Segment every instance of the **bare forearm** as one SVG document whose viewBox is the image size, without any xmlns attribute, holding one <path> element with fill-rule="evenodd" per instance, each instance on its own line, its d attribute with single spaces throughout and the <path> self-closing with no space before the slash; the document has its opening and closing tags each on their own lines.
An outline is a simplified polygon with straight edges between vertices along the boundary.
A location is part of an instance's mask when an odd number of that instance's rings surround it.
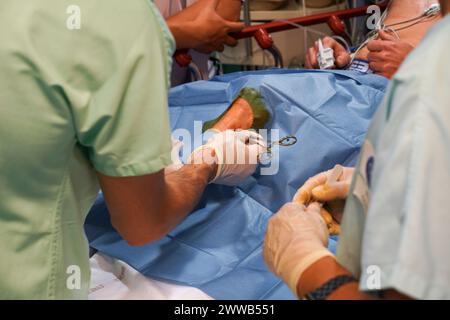
<svg viewBox="0 0 450 320">
<path fill-rule="evenodd" d="M 241 5 L 241 0 L 221 0 L 217 9 L 217 11 L 224 19 L 232 21 L 239 21 L 240 19 Z"/>
<path fill-rule="evenodd" d="M 224 19 L 232 21 L 238 21 L 240 17 L 241 4 L 241 0 L 221 0 L 217 8 L 217 11 Z M 186 21 L 193 21 L 198 15 L 203 8 L 203 5 L 201 1 L 197 1 L 199 2 L 193 4 L 187 8 L 182 12 L 183 18 Z M 175 15 L 169 18 L 169 19 L 177 17 Z"/>
<path fill-rule="evenodd" d="M 200 164 L 187 164 L 179 170 L 171 173 L 165 176 L 165 185 L 163 193 L 164 220 L 160 222 L 168 232 L 178 225 L 195 207 L 199 201 L 206 187 L 216 171 L 216 167 L 212 165 Z"/>
<path fill-rule="evenodd" d="M 395 0 L 392 4 L 388 17 L 386 19 L 385 24 L 388 25 L 410 19 L 420 16 L 429 7 L 431 3 L 438 3 L 439 1 L 435 0 L 430 2 L 429 0 L 418 0 L 414 1 L 404 0 Z M 409 43 L 415 47 L 419 44 L 429 29 L 440 19 L 439 14 L 433 18 L 421 22 L 403 30 L 397 32 L 401 39 Z"/>
<path fill-rule="evenodd" d="M 342 266 L 333 258 L 329 257 L 325 257 L 310 266 L 303 274 L 297 286 L 297 292 L 300 297 L 302 297 L 318 288 L 334 278 L 343 275 L 351 275 L 351 273 Z M 328 298 L 328 300 L 373 300 L 377 299 L 376 297 L 362 292 L 359 290 L 359 286 L 357 282 L 353 282 L 342 286 L 332 293 Z M 393 289 L 392 289 L 383 291 L 383 299 L 388 300 L 409 300 L 412 298 Z"/>
<path fill-rule="evenodd" d="M 351 273 L 340 265 L 334 258 L 326 257 L 313 264 L 305 271 L 300 280 L 297 287 L 298 293 L 301 298 L 308 293 L 313 291 L 334 278 L 341 275 L 351 275 Z M 358 288 L 358 283 L 350 283 L 339 288 L 329 296 L 329 300 L 370 300 L 374 297 L 363 293 Z"/>
<path fill-rule="evenodd" d="M 201 44 L 202 38 L 201 40 L 202 35 L 199 32 L 199 28 L 194 22 L 203 9 L 203 5 L 202 1 L 198 1 L 200 2 L 195 3 L 187 8 L 172 16 L 166 19 L 167 24 L 176 41 L 177 49 L 188 49 L 193 48 Z"/>
<path fill-rule="evenodd" d="M 176 42 L 177 49 L 188 49 L 196 47 L 200 45 L 202 41 L 201 37 L 196 30 L 198 29 L 196 25 L 191 21 L 184 21 L 175 16 L 165 20 Z"/>
<path fill-rule="evenodd" d="M 166 22 L 176 41 L 177 45 L 177 49 L 196 49 L 207 44 L 212 45 L 216 42 L 223 43 L 226 39 L 222 39 L 233 30 L 229 30 L 231 21 L 235 21 L 239 20 L 241 2 L 238 0 L 222 0 L 219 4 L 217 8 L 215 8 L 213 13 L 209 12 L 210 8 L 204 7 L 207 3 L 212 4 L 206 1 L 199 1 L 177 14 L 168 18 Z M 229 46 L 231 43 L 225 42 Z"/>
<path fill-rule="evenodd" d="M 389 25 L 415 18 L 421 15 L 431 3 L 438 3 L 437 0 L 431 2 L 428 0 L 418 0 L 414 1 L 404 0 L 394 0 L 390 8 L 384 24 Z M 427 19 L 421 22 L 396 32 L 401 41 L 405 42 L 415 47 L 420 43 L 426 33 L 441 17 L 437 14 L 435 17 Z M 366 46 L 359 51 L 356 57 L 357 59 L 369 60 L 368 56 L 369 52 Z M 398 26 L 403 27 L 409 25 L 408 23 Z"/>
</svg>

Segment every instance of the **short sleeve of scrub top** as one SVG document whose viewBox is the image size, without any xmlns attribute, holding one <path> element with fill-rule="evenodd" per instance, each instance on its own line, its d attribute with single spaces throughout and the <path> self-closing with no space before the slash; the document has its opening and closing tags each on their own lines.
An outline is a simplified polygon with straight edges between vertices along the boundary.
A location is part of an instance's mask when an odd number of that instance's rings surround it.
<svg viewBox="0 0 450 320">
<path fill-rule="evenodd" d="M 2 0 L 0 4 L 0 93 L 2 100 L 0 107 L 0 249 L 0 299 L 87 299 L 90 276 L 88 246 L 84 231 L 85 218 L 99 191 L 96 171 L 109 176 L 135 176 L 158 172 L 170 163 L 170 131 L 168 111 L 168 94 L 171 59 L 174 49 L 174 40 L 151 0 L 77 0 L 48 0 L 44 1 Z"/>
<path fill-rule="evenodd" d="M 450 15 L 431 30 L 419 47 L 410 55 L 392 81 L 385 100 L 376 115 L 367 137 L 355 175 L 344 217 L 342 242 L 338 249 L 338 257 L 345 267 L 360 272 L 360 288 L 365 291 L 392 289 L 416 299 L 450 299 L 450 251 L 447 246 L 450 223 L 449 199 L 450 194 L 450 65 L 448 61 L 450 25 Z M 348 236 L 358 234 L 357 228 L 363 228 L 362 238 Z M 358 225 L 354 221 L 365 221 L 364 226 Z M 356 244 L 362 240 L 362 249 Z"/>
<path fill-rule="evenodd" d="M 85 104 L 73 105 L 74 123 L 79 143 L 87 149 L 90 159 L 97 171 L 109 176 L 137 176 L 155 172 L 159 170 L 170 163 L 170 130 L 168 112 L 168 80 L 155 81 L 155 75 L 165 75 L 171 72 L 168 62 L 173 52 L 173 39 L 169 33 L 155 33 L 155 29 L 160 28 L 157 19 L 151 20 L 149 14 L 149 19 L 143 24 L 137 34 L 133 35 L 134 40 L 123 54 L 120 63 L 116 65 L 116 69 L 102 85 L 89 98 Z M 171 47 L 167 50 L 166 42 L 170 43 Z"/>
</svg>

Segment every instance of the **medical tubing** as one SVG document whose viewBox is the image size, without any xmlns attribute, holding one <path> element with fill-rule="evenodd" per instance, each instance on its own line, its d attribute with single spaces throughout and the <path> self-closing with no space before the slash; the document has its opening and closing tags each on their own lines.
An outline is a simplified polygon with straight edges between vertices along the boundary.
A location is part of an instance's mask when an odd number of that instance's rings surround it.
<svg viewBox="0 0 450 320">
<path fill-rule="evenodd" d="M 350 52 L 350 46 L 346 40 L 342 37 L 337 35 L 333 35 L 331 36 L 323 32 L 312 29 L 290 21 L 288 20 L 275 20 L 275 21 L 287 23 L 288 24 L 298 28 L 301 29 L 305 30 L 309 32 L 314 33 L 322 37 L 330 37 L 337 40 L 343 44 L 348 52 Z"/>
</svg>

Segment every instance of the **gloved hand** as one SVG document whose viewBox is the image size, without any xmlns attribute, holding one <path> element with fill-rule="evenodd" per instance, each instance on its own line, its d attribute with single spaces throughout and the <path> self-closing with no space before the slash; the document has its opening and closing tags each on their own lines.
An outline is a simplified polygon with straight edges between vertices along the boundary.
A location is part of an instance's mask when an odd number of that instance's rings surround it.
<svg viewBox="0 0 450 320">
<path fill-rule="evenodd" d="M 297 286 L 303 272 L 314 263 L 326 256 L 332 256 L 331 252 L 327 250 L 328 236 L 328 230 L 324 221 L 320 215 L 320 204 L 314 203 L 307 207 L 294 203 L 288 203 L 280 209 L 280 211 L 270 219 L 267 230 L 264 245 L 264 258 L 271 271 L 286 282 L 293 292 L 297 294 Z"/>
<path fill-rule="evenodd" d="M 345 206 L 345 200 L 347 197 L 350 187 L 354 170 L 353 168 L 345 168 L 339 165 L 330 170 L 319 174 L 307 180 L 305 184 L 299 189 L 294 197 L 293 201 L 302 205 L 306 205 L 313 201 L 318 201 L 324 204 L 321 210 L 321 214 L 327 224 L 330 235 L 336 235 L 340 233 L 340 227 L 339 223 L 341 222 Z"/>
<path fill-rule="evenodd" d="M 334 169 L 323 172 L 307 180 L 303 186 L 299 189 L 294 197 L 294 202 L 306 205 L 311 201 L 327 202 L 338 199 L 346 199 L 349 191 L 353 175 L 354 169 L 340 166 L 337 166 Z M 336 177 L 337 181 L 328 182 L 330 176 L 337 167 L 342 168 L 342 173 L 340 176 Z"/>
<path fill-rule="evenodd" d="M 167 175 L 176 171 L 177 171 L 183 167 L 184 165 L 180 158 L 180 154 L 181 148 L 185 145 L 180 140 L 172 138 L 172 145 L 171 156 L 172 164 L 165 168 L 164 171 L 165 175 Z"/>
<path fill-rule="evenodd" d="M 217 166 L 217 171 L 215 176 L 211 183 L 233 186 L 239 185 L 248 177 L 254 173 L 258 164 L 258 156 L 262 153 L 266 151 L 267 147 L 265 140 L 262 136 L 253 131 L 245 130 L 239 131 L 227 130 L 216 134 L 209 139 L 208 143 L 194 151 L 189 158 L 188 163 L 211 163 L 211 159 L 205 159 L 202 150 L 206 148 L 210 148 L 214 150 L 215 159 Z"/>
</svg>

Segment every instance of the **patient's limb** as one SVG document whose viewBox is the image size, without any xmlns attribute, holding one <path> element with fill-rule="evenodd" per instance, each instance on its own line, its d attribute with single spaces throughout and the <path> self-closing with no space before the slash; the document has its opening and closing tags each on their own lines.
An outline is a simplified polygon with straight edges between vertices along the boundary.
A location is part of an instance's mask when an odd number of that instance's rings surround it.
<svg viewBox="0 0 450 320">
<path fill-rule="evenodd" d="M 244 129 L 248 129 L 252 126 L 254 118 L 252 108 L 246 100 L 239 98 L 234 102 L 231 106 L 217 122 L 211 127 L 214 129 L 220 131 L 231 130 Z"/>
<path fill-rule="evenodd" d="M 413 48 L 417 46 L 431 26 L 433 26 L 440 18 L 439 14 L 435 16 L 428 18 L 414 25 L 406 24 L 395 27 L 402 30 L 396 31 L 397 36 L 386 34 L 382 34 L 374 43 L 370 43 L 359 50 L 354 58 L 372 62 L 371 69 L 376 73 L 391 78 L 400 65 Z M 420 16 L 433 3 L 437 3 L 437 1 L 421 0 L 414 1 L 404 0 L 393 0 L 384 23 L 387 26 Z M 345 48 L 332 38 L 326 37 L 323 41 L 325 46 L 335 50 L 336 68 L 345 68 L 350 60 L 350 54 L 345 52 Z M 317 59 L 318 49 L 316 45 L 308 50 L 305 62 L 305 68 L 319 69 Z M 375 57 L 369 54 L 371 48 L 375 48 L 372 53 L 376 52 Z M 402 29 L 405 25 L 407 28 Z"/>
<path fill-rule="evenodd" d="M 203 127 L 203 130 L 214 129 L 220 131 L 242 129 L 262 129 L 270 119 L 270 114 L 260 93 L 256 90 L 252 88 L 244 88 L 226 111 L 220 116 L 217 119 L 206 122 Z"/>
<path fill-rule="evenodd" d="M 438 3 L 438 1 L 422 0 L 413 1 L 407 0 L 393 0 L 384 24 L 388 26 L 393 24 L 420 16 L 432 3 Z M 440 19 L 440 14 L 404 29 L 396 32 L 401 40 L 397 40 L 408 44 L 415 48 L 418 45 L 425 35 L 428 30 Z M 365 60 L 369 60 L 368 53 L 369 55 L 369 50 L 367 46 L 360 50 L 356 58 Z"/>
<path fill-rule="evenodd" d="M 217 119 L 206 122 L 203 127 L 203 132 L 212 129 L 222 132 L 228 130 L 247 130 L 251 128 L 263 128 L 270 118 L 270 114 L 265 105 L 262 97 L 258 91 L 252 88 L 244 88 L 226 111 L 220 116 Z M 171 154 L 172 160 L 172 164 L 164 169 L 166 175 L 176 171 L 184 167 L 179 157 L 180 151 L 183 146 L 183 143 L 177 140 L 172 140 L 172 150 Z"/>
<path fill-rule="evenodd" d="M 407 0 L 394 0 L 389 10 L 389 13 L 385 21 L 385 25 L 389 26 L 389 25 L 400 22 L 420 16 L 430 5 L 439 3 L 439 0 L 417 0 L 413 1 Z M 419 23 L 398 31 L 397 32 L 401 40 L 408 42 L 415 47 L 419 44 L 427 32 L 437 21 L 441 19 L 441 15 L 437 15 Z"/>
</svg>

